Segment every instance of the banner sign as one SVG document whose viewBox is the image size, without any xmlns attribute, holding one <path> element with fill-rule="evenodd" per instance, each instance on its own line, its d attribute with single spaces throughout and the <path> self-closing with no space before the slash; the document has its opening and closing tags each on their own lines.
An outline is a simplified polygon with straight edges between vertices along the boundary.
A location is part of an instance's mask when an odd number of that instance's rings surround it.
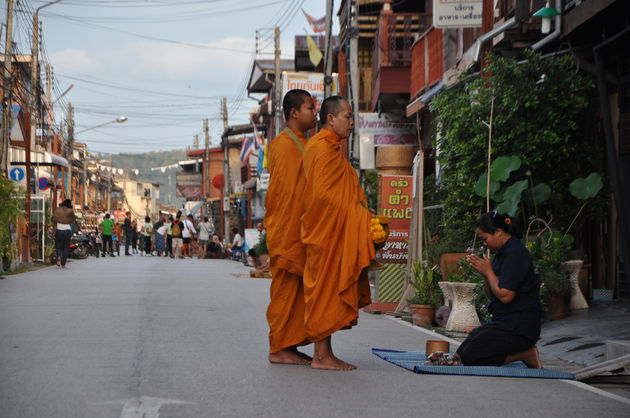
<svg viewBox="0 0 630 418">
<path fill-rule="evenodd" d="M 433 26 L 437 28 L 454 28 L 477 27 L 482 27 L 483 0 L 433 0 Z"/>
<path fill-rule="evenodd" d="M 407 263 L 408 251 L 408 245 L 412 212 L 413 176 L 380 175 L 379 178 L 380 203 L 378 213 L 390 217 L 390 233 L 389 238 L 384 247 L 380 252 L 380 259 L 381 263 L 403 264 Z"/>
<path fill-rule="evenodd" d="M 417 145 L 417 135 L 415 123 L 409 122 L 404 116 L 384 113 L 380 114 L 376 113 L 359 113 L 359 131 L 362 136 L 369 136 L 373 137 L 374 146 L 403 145 Z"/>
<path fill-rule="evenodd" d="M 300 89 L 308 91 L 314 99 L 317 111 L 319 111 L 320 106 L 324 99 L 324 73 L 306 72 L 286 72 L 282 72 L 282 97 L 289 91 L 295 89 Z M 338 95 L 338 75 L 333 73 L 332 78 L 331 95 Z"/>
</svg>

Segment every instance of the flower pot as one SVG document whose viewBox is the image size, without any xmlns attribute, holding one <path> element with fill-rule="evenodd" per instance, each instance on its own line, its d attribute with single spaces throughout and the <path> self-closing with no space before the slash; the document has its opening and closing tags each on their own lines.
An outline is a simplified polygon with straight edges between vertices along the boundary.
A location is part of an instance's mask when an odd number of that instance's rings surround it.
<svg viewBox="0 0 630 418">
<path fill-rule="evenodd" d="M 451 331 L 462 332 L 471 327 L 477 327 L 481 324 L 473 302 L 475 294 L 474 291 L 477 285 L 476 283 L 453 282 L 449 282 L 445 285 L 449 287 L 453 298 L 453 302 L 446 326 L 446 330 Z"/>
<path fill-rule="evenodd" d="M 557 320 L 566 317 L 567 309 L 567 298 L 564 296 L 552 295 L 547 296 L 547 313 L 551 319 Z"/>
<path fill-rule="evenodd" d="M 433 324 L 433 320 L 435 312 L 435 307 L 432 305 L 425 305 L 411 304 L 409 305 L 412 315 L 412 321 L 414 325 L 423 326 L 430 326 Z"/>
<path fill-rule="evenodd" d="M 569 309 L 572 310 L 583 309 L 590 308 L 579 286 L 578 280 L 580 272 L 583 262 L 583 260 L 570 260 L 562 263 L 562 267 L 570 274 L 570 281 L 573 289 L 573 293 L 569 302 Z"/>
<path fill-rule="evenodd" d="M 445 282 L 448 282 L 448 279 L 451 274 L 456 272 L 458 268 L 457 263 L 468 255 L 467 253 L 445 253 L 440 255 L 439 264 L 442 277 Z"/>
</svg>

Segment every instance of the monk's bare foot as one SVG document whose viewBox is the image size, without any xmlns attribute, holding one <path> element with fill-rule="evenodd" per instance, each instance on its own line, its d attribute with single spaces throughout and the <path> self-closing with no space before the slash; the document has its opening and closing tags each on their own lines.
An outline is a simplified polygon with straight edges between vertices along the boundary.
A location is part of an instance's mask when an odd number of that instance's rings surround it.
<svg viewBox="0 0 630 418">
<path fill-rule="evenodd" d="M 273 354 L 269 354 L 269 360 L 271 363 L 278 364 L 307 365 L 311 364 L 310 360 L 303 357 L 298 352 L 285 349 Z"/>
<path fill-rule="evenodd" d="M 357 367 L 349 363 L 343 361 L 333 356 L 323 356 L 321 357 L 314 357 L 311 363 L 311 368 L 321 370 L 349 371 L 357 368 Z"/>
<path fill-rule="evenodd" d="M 525 352 L 525 356 L 522 361 L 525 363 L 528 368 L 539 369 L 543 368 L 542 363 L 540 359 L 538 350 L 535 346 Z"/>
<path fill-rule="evenodd" d="M 298 350 L 297 347 L 291 347 L 286 350 L 288 350 L 294 353 L 300 357 L 306 360 L 310 363 L 312 361 L 312 357 Z"/>
</svg>

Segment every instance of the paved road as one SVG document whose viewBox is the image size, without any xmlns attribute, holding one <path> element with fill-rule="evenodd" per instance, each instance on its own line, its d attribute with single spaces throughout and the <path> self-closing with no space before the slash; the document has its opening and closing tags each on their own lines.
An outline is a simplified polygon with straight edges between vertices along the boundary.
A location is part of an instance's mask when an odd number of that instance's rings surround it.
<svg viewBox="0 0 630 418">
<path fill-rule="evenodd" d="M 138 417 L 306 417 L 387 417 L 418 416 L 449 417 L 528 416 L 579 417 L 628 417 L 629 405 L 562 381 L 547 380 L 415 375 L 372 356 L 370 347 L 410 350 L 422 348 L 429 335 L 381 316 L 362 315 L 358 328 L 342 332 L 335 340 L 336 354 L 360 366 L 356 372 L 316 372 L 306 367 L 269 365 L 266 360 L 266 325 L 264 314 L 268 298 L 269 280 L 234 277 L 249 270 L 236 263 L 224 260 L 175 260 L 133 256 L 72 262 L 64 272 L 54 267 L 0 279 L 0 418 Z"/>
</svg>

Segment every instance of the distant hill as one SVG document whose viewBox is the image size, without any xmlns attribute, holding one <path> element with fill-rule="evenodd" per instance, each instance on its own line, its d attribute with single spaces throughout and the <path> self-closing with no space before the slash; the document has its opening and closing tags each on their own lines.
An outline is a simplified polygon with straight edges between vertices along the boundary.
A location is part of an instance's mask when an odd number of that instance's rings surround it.
<svg viewBox="0 0 630 418">
<path fill-rule="evenodd" d="M 168 169 L 163 172 L 159 170 L 152 171 L 151 168 L 163 167 L 178 163 L 179 161 L 187 159 L 186 150 L 172 150 L 168 151 L 155 151 L 144 153 L 134 153 L 104 154 L 99 157 L 107 160 L 112 159 L 112 167 L 121 168 L 125 170 L 125 174 L 132 178 L 136 178 L 139 180 L 156 182 L 160 183 L 160 203 L 180 205 L 183 199 L 177 199 L 175 191 L 175 174 L 179 169 Z M 135 169 L 138 169 L 138 175 L 134 176 L 131 171 Z"/>
</svg>

